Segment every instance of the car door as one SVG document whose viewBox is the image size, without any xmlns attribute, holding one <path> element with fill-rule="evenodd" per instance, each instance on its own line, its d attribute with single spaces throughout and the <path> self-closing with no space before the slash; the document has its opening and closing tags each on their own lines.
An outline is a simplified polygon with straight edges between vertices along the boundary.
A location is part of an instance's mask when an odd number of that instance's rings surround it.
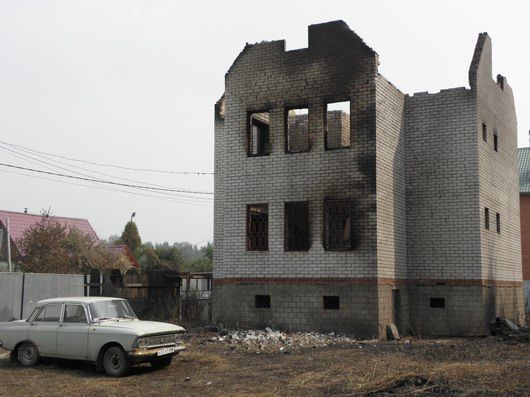
<svg viewBox="0 0 530 397">
<path fill-rule="evenodd" d="M 87 360 L 88 356 L 87 352 L 88 346 L 88 337 L 89 325 L 84 305 L 80 304 L 65 304 L 62 320 L 58 327 L 57 336 L 57 355 L 61 357 L 83 360 Z"/>
<path fill-rule="evenodd" d="M 62 304 L 60 303 L 51 303 L 42 307 L 40 311 L 33 321 L 30 324 L 28 332 L 28 339 L 36 345 L 40 355 L 54 357 L 57 351 L 56 340 L 60 321 Z"/>
</svg>

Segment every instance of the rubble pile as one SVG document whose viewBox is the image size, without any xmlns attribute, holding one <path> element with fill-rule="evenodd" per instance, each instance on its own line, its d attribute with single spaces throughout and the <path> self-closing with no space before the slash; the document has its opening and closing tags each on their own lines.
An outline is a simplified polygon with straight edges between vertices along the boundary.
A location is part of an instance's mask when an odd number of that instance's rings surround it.
<svg viewBox="0 0 530 397">
<path fill-rule="evenodd" d="M 236 350 L 263 352 L 280 352 L 287 353 L 290 351 L 305 348 L 315 348 L 331 346 L 355 345 L 361 348 L 370 341 L 356 339 L 352 336 L 333 332 L 328 333 L 306 332 L 300 332 L 288 333 L 275 330 L 267 327 L 265 330 L 249 330 L 225 331 L 216 336 L 209 338 L 208 342 L 212 343 L 229 344 L 231 349 Z"/>
</svg>

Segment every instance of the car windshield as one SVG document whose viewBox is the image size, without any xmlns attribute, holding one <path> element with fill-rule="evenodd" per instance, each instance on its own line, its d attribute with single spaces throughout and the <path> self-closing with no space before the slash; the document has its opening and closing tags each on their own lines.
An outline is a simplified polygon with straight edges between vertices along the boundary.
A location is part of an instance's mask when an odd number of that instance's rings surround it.
<svg viewBox="0 0 530 397">
<path fill-rule="evenodd" d="M 89 305 L 91 316 L 94 321 L 110 319 L 135 319 L 137 318 L 134 312 L 127 301 L 123 300 L 107 300 L 109 301 L 104 301 L 93 303 Z"/>
</svg>

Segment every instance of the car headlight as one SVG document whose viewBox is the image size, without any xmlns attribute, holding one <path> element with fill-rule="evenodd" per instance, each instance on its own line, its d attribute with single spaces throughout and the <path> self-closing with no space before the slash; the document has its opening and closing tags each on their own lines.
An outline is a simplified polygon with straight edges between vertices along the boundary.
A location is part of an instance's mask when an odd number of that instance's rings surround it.
<svg viewBox="0 0 530 397">
<path fill-rule="evenodd" d="M 144 348 L 148 347 L 149 343 L 149 342 L 148 338 L 139 338 L 137 341 L 137 346 L 140 348 Z"/>
</svg>

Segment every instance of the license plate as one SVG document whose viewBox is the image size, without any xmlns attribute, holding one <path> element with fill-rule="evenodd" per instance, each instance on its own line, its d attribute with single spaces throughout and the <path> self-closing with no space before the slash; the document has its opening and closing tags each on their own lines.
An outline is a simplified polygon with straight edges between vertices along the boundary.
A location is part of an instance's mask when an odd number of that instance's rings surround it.
<svg viewBox="0 0 530 397">
<path fill-rule="evenodd" d="M 170 354 L 174 352 L 175 352 L 176 348 L 174 347 L 169 347 L 161 349 L 157 352 L 157 356 L 160 356 Z"/>
</svg>

